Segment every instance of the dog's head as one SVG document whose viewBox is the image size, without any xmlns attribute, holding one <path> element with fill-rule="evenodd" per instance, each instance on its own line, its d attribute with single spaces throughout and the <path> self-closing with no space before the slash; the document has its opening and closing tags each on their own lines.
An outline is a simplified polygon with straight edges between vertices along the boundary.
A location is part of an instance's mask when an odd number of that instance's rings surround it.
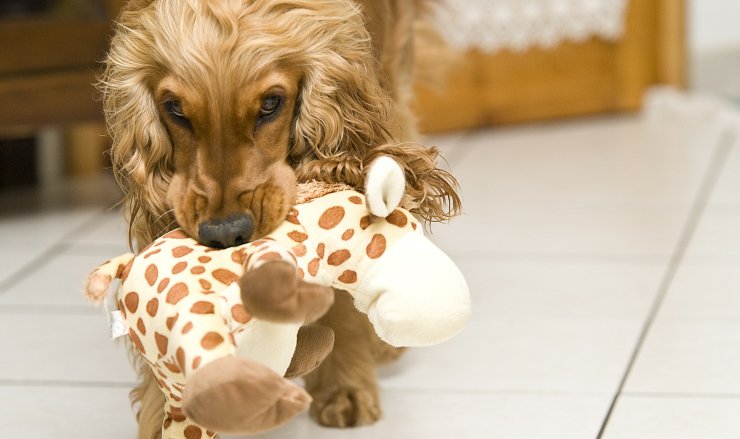
<svg viewBox="0 0 740 439">
<path fill-rule="evenodd" d="M 362 153 L 367 147 L 388 142 L 389 103 L 376 77 L 369 36 L 358 8 L 349 0 L 134 0 L 121 16 L 101 82 L 108 125 L 113 139 L 112 156 L 114 170 L 124 189 L 134 235 L 142 245 L 177 224 L 202 243 L 223 247 L 253 240 L 271 231 L 285 216 L 295 198 L 295 170 L 308 162 Z"/>
</svg>

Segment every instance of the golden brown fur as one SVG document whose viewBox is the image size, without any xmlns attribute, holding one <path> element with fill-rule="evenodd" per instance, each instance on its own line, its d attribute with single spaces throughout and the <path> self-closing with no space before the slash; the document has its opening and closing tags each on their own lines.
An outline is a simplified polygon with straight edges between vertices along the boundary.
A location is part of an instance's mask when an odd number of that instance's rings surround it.
<svg viewBox="0 0 740 439">
<path fill-rule="evenodd" d="M 140 248 L 177 224 L 197 238 L 202 224 L 244 212 L 252 217 L 255 227 L 250 239 L 261 236 L 282 219 L 293 198 L 294 172 L 300 182 L 315 179 L 333 182 L 340 181 L 362 189 L 365 167 L 378 155 L 392 155 L 407 172 L 407 206 L 425 220 L 446 220 L 460 209 L 454 177 L 436 167 L 437 151 L 412 142 L 417 137 L 409 104 L 412 73 L 414 20 L 424 0 L 131 0 L 121 16 L 100 83 L 109 130 L 113 138 L 112 157 L 114 172 L 125 193 L 124 206 L 130 221 L 130 236 Z M 337 346 L 324 365 L 306 380 L 316 402 L 311 412 L 321 423 L 337 427 L 373 423 L 380 414 L 374 370 L 376 362 L 398 355 L 375 337 L 366 319 L 341 294 L 332 310 L 322 321 L 336 330 Z M 143 381 L 131 394 L 138 405 L 139 438 L 158 438 L 164 401 L 147 367 L 138 367 Z M 279 111 L 264 116 L 273 96 L 280 96 Z"/>
</svg>

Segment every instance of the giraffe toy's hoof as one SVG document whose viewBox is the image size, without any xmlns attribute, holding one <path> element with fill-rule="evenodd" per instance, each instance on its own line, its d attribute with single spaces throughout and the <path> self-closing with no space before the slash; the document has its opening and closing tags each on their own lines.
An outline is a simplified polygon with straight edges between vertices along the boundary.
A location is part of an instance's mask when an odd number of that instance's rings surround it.
<svg viewBox="0 0 740 439">
<path fill-rule="evenodd" d="M 309 407 L 311 398 L 306 391 L 280 376 L 261 364 L 244 358 L 231 356 L 219 359 L 204 366 L 187 379 L 183 397 L 183 410 L 192 421 L 208 429 L 222 433 L 239 434 L 254 434 L 270 430 L 281 425 Z"/>
<path fill-rule="evenodd" d="M 254 317 L 267 321 L 279 323 L 310 323 L 318 319 L 329 309 L 334 299 L 334 293 L 331 288 L 298 279 L 295 267 L 285 261 L 272 261 L 245 273 L 239 281 L 241 292 L 242 301 L 245 307 Z"/>
</svg>

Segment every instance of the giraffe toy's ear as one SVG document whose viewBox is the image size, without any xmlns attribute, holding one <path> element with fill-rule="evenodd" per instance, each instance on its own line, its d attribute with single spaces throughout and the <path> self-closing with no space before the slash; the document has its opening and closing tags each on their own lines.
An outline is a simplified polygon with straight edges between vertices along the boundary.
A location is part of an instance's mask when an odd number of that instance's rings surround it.
<svg viewBox="0 0 740 439">
<path fill-rule="evenodd" d="M 381 156 L 371 163 L 366 179 L 365 191 L 368 207 L 371 213 L 376 216 L 385 218 L 398 207 L 404 193 L 405 187 L 405 178 L 403 170 L 397 162 L 388 156 Z"/>
</svg>

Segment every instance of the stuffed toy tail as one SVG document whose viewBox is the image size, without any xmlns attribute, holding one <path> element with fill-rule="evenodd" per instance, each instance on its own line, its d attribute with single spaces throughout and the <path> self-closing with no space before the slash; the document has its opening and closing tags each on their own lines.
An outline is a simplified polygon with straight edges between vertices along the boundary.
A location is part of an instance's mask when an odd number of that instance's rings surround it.
<svg viewBox="0 0 740 439">
<path fill-rule="evenodd" d="M 97 305 L 101 304 L 107 295 L 113 279 L 123 279 L 128 270 L 127 269 L 134 258 L 134 254 L 128 253 L 105 262 L 92 271 L 88 277 L 84 293 L 86 298 Z"/>
</svg>

